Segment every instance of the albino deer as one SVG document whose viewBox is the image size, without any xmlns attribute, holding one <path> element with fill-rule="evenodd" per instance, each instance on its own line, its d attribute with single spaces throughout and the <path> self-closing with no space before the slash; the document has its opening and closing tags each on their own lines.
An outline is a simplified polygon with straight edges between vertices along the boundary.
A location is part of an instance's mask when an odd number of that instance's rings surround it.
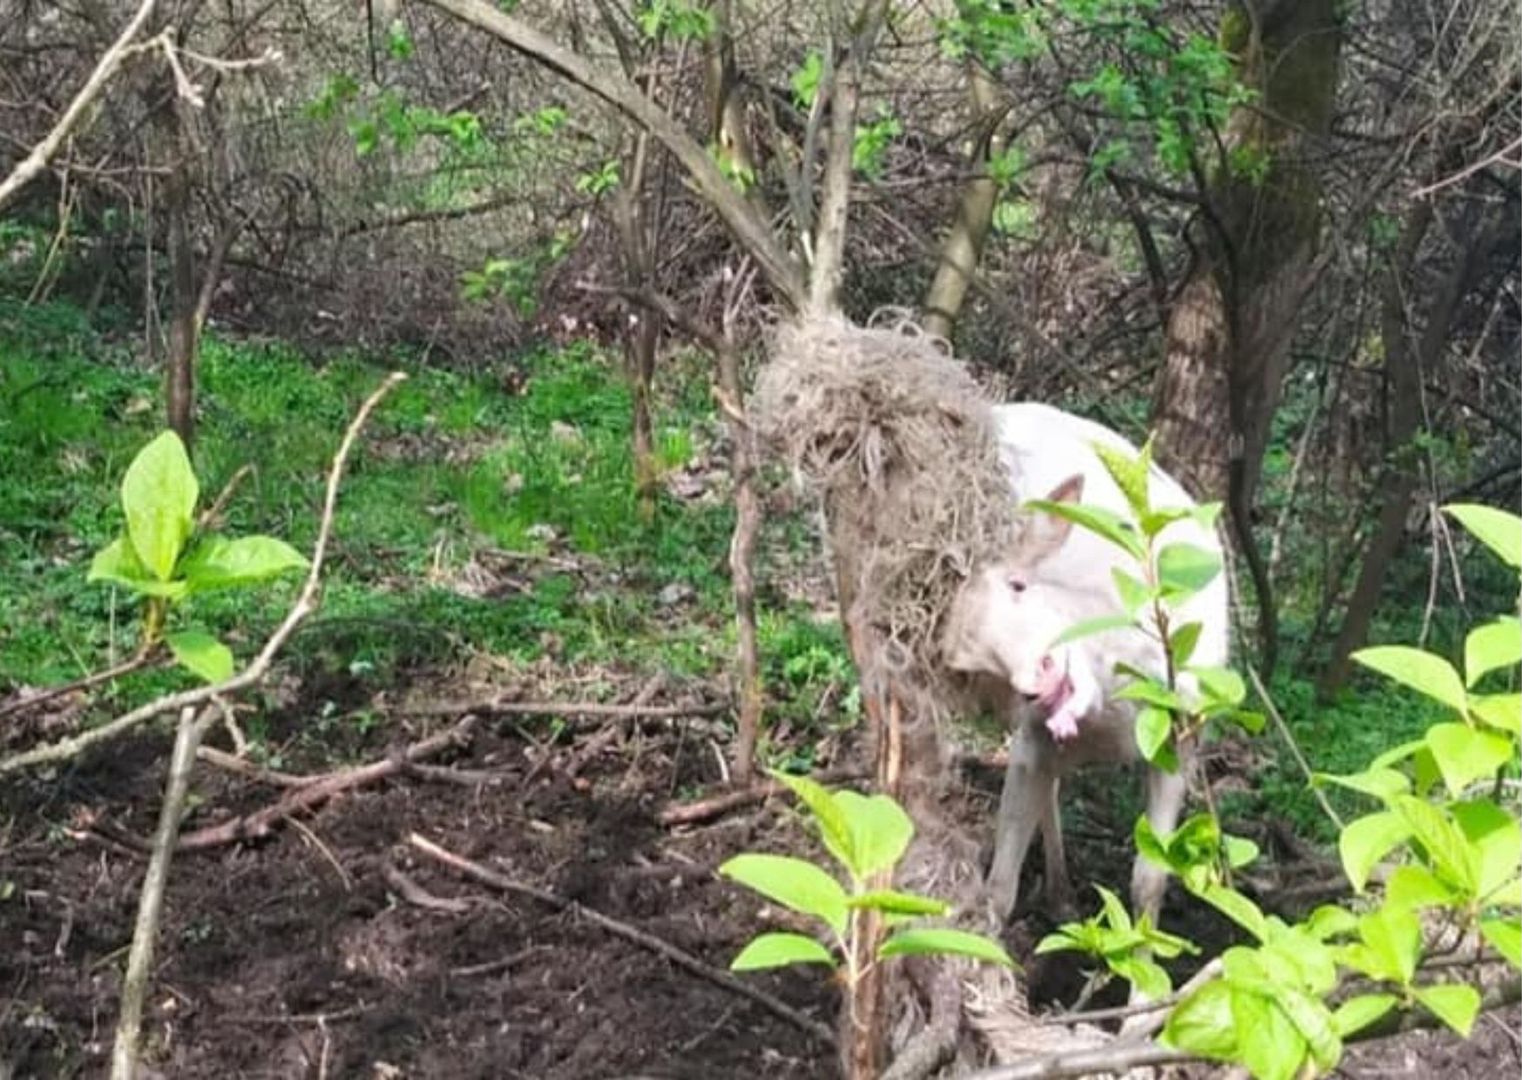
<svg viewBox="0 0 1522 1080">
<path fill-rule="evenodd" d="M 1083 764 L 1131 762 L 1139 758 L 1134 732 L 1137 703 L 1113 698 L 1126 679 L 1114 671 L 1118 661 L 1161 678 L 1166 660 L 1160 643 L 1135 629 L 1111 630 L 1054 646 L 1054 638 L 1078 621 L 1125 612 L 1111 570 L 1120 567 L 1136 577 L 1142 572 L 1123 549 L 1055 515 L 1033 511 L 1022 536 L 1004 557 L 976 568 L 951 605 L 943 633 L 943 652 L 951 669 L 997 679 L 1009 701 L 1014 734 L 996 827 L 995 852 L 986 887 L 996 915 L 1007 920 L 1016 906 L 1021 868 L 1038 826 L 1043 834 L 1046 898 L 1054 911 L 1071 911 L 1072 897 L 1060 828 L 1058 793 L 1061 778 Z M 996 406 L 995 418 L 1016 498 L 1090 503 L 1130 516 L 1127 502 L 1092 447 L 1096 441 L 1135 456 L 1138 450 L 1117 433 L 1095 423 L 1042 404 Z M 1177 623 L 1202 623 L 1191 664 L 1224 665 L 1228 650 L 1228 596 L 1224 575 L 1220 575 L 1176 610 Z M 1182 747 L 1178 774 L 1147 766 L 1147 815 L 1154 829 L 1165 835 L 1175 830 L 1184 801 L 1189 761 Z M 1133 910 L 1157 918 L 1166 884 L 1166 871 L 1137 856 L 1132 879 Z M 1179 540 L 1221 555 L 1215 532 L 1187 519 L 1172 523 L 1159 537 L 1159 546 Z M 1196 505 L 1176 480 L 1154 465 L 1150 482 L 1151 503 L 1158 508 Z"/>
</svg>

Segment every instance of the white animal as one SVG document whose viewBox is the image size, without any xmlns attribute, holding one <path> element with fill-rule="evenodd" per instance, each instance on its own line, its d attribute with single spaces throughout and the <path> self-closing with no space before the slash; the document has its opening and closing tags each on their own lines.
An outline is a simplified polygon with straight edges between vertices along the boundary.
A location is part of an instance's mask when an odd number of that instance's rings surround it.
<svg viewBox="0 0 1522 1080">
<path fill-rule="evenodd" d="M 1027 529 L 1006 557 L 976 568 L 952 604 L 943 633 L 943 652 L 953 670 L 990 677 L 1002 685 L 1012 703 L 1013 742 L 997 820 L 995 852 L 986 887 L 995 914 L 1007 920 L 1016 905 L 1021 867 L 1038 826 L 1043 835 L 1047 902 L 1057 911 L 1071 910 L 1072 898 L 1060 829 L 1058 793 L 1061 778 L 1086 763 L 1125 763 L 1139 758 L 1134 731 L 1137 704 L 1113 696 L 1128 679 L 1114 670 L 1118 661 L 1162 677 L 1166 657 L 1157 641 L 1134 629 L 1111 630 L 1063 644 L 1052 644 L 1058 635 L 1080 620 L 1125 613 L 1112 572 L 1117 567 L 1138 578 L 1142 570 L 1125 550 L 1052 514 L 1033 511 Z M 1125 499 L 1092 446 L 1096 442 L 1135 456 L 1138 448 L 1104 426 L 1046 405 L 1023 403 L 995 407 L 998 434 L 1016 498 L 1089 503 L 1132 517 Z M 1215 666 L 1226 663 L 1229 643 L 1228 592 L 1223 573 L 1175 611 L 1175 624 L 1198 621 L 1202 628 L 1190 663 Z M 1147 816 L 1161 835 L 1175 830 L 1186 795 L 1187 754 L 1182 754 L 1178 774 L 1147 766 Z M 1138 856 L 1132 875 L 1133 910 L 1158 918 L 1167 872 Z M 1184 542 L 1222 556 L 1215 531 L 1186 518 L 1168 526 L 1158 543 Z M 1153 508 L 1192 507 L 1196 504 L 1172 476 L 1153 466 L 1149 494 Z M 1189 680 L 1180 680 L 1186 695 L 1194 691 Z"/>
</svg>

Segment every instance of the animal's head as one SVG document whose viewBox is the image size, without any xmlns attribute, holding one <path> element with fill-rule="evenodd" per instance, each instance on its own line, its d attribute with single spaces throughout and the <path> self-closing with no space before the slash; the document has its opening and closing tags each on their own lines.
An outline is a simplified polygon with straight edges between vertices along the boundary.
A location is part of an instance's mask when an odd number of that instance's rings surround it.
<svg viewBox="0 0 1522 1080">
<path fill-rule="evenodd" d="M 963 673 L 989 675 L 1004 681 L 1045 715 L 1054 734 L 1060 738 L 1075 733 L 1077 721 L 1101 703 L 1100 673 L 1086 643 L 1053 644 L 1054 640 L 1075 623 L 1111 608 L 1109 567 L 1075 565 L 1083 556 L 1083 549 L 1069 543 L 1073 523 L 1049 512 L 1031 511 L 1019 538 L 1005 555 L 976 567 L 954 599 L 942 634 L 942 653 L 949 668 Z M 1051 502 L 1078 503 L 1083 492 L 1083 476 L 1077 474 L 1060 483 L 1046 498 Z"/>
</svg>

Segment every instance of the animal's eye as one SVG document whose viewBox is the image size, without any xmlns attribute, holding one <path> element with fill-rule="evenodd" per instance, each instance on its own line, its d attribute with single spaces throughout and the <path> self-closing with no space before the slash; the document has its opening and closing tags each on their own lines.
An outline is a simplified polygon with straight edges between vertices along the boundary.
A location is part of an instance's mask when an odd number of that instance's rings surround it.
<svg viewBox="0 0 1522 1080">
<path fill-rule="evenodd" d="M 1018 594 L 1024 592 L 1027 586 L 1027 583 L 1024 578 L 1016 575 L 1011 575 L 1007 580 L 1007 587 L 1014 593 Z"/>
</svg>

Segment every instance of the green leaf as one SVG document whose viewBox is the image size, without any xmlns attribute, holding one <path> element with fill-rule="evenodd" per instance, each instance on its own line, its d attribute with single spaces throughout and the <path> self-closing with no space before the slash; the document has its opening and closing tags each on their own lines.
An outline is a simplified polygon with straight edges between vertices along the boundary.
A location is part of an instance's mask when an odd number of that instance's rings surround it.
<svg viewBox="0 0 1522 1080">
<path fill-rule="evenodd" d="M 159 581 L 168 581 L 183 547 L 193 528 L 193 513 L 199 493 L 198 485 L 183 444 L 173 430 L 166 430 L 141 450 L 126 471 L 120 490 L 131 545 L 145 568 Z"/>
<path fill-rule="evenodd" d="M 309 562 L 301 553 L 282 540 L 265 536 L 250 536 L 234 539 L 212 536 L 196 546 L 180 568 L 193 593 L 257 583 L 290 571 L 307 568 Z"/>
<path fill-rule="evenodd" d="M 153 581 L 123 534 L 95 554 L 86 581 L 107 580 L 115 581 L 134 588 Z"/>
<path fill-rule="evenodd" d="M 1413 839 L 1421 845 L 1430 864 L 1437 873 L 1468 894 L 1473 895 L 1478 887 L 1477 853 L 1454 821 L 1430 802 L 1410 796 L 1401 796 L 1394 800 L 1394 807 L 1409 826 Z"/>
<path fill-rule="evenodd" d="M 1125 979 L 1149 1000 L 1159 1000 L 1172 994 L 1172 983 L 1166 971 L 1154 961 L 1138 954 L 1126 954 L 1113 958 L 1107 958 L 1108 965 L 1115 973 Z"/>
<path fill-rule="evenodd" d="M 1104 932 L 1091 921 L 1084 923 L 1066 923 L 1058 930 L 1046 935 L 1037 945 L 1033 953 L 1039 955 L 1060 951 L 1080 951 L 1093 954 L 1102 952 L 1102 939 Z"/>
<path fill-rule="evenodd" d="M 1512 757 L 1513 744 L 1507 737 L 1492 731 L 1473 728 L 1459 721 L 1435 724 L 1428 729 L 1425 740 L 1450 791 L 1455 798 L 1461 797 L 1464 790 L 1475 780 L 1494 776 L 1497 770 Z"/>
<path fill-rule="evenodd" d="M 1359 919 L 1359 934 L 1375 963 L 1375 969 L 1365 973 L 1377 978 L 1386 979 L 1404 986 L 1409 985 L 1414 976 L 1420 958 L 1422 942 L 1419 921 L 1414 913 L 1385 906 Z"/>
<path fill-rule="evenodd" d="M 164 639 L 180 664 L 210 684 L 217 684 L 225 681 L 233 675 L 236 668 L 234 657 L 230 650 L 211 635 L 204 632 L 192 630 L 166 634 Z"/>
<path fill-rule="evenodd" d="M 1238 1039 L 1236 1025 L 1233 1017 L 1231 988 L 1223 980 L 1217 979 L 1206 983 L 1188 996 L 1174 1008 L 1167 1018 L 1160 1039 L 1165 1045 L 1209 1060 L 1230 1061 L 1238 1057 Z"/>
<path fill-rule="evenodd" d="M 905 955 L 955 954 L 999 964 L 1011 968 L 1018 967 L 999 944 L 982 935 L 948 928 L 918 928 L 899 931 L 883 943 L 878 954 L 880 958 Z"/>
<path fill-rule="evenodd" d="M 1353 660 L 1423 694 L 1448 705 L 1462 714 L 1466 708 L 1466 698 L 1464 685 L 1458 674 L 1445 659 L 1423 650 L 1405 646 L 1379 646 L 1359 650 L 1351 655 Z"/>
<path fill-rule="evenodd" d="M 1252 900 L 1234 889 L 1217 883 L 1209 883 L 1195 892 L 1198 896 L 1252 934 L 1260 941 L 1265 940 L 1267 933 L 1267 924 L 1261 910 Z"/>
<path fill-rule="evenodd" d="M 1139 515 L 1138 520 L 1145 536 L 1154 537 L 1160 534 L 1164 528 L 1177 521 L 1195 517 L 1193 508 L 1172 507 L 1147 511 Z"/>
<path fill-rule="evenodd" d="M 1465 663 L 1466 685 L 1473 688 L 1484 675 L 1494 670 L 1513 667 L 1522 662 L 1522 622 L 1514 617 L 1504 617 L 1476 628 L 1467 635 L 1465 643 Z"/>
<path fill-rule="evenodd" d="M 1175 542 L 1165 546 L 1158 552 L 1157 561 L 1158 580 L 1163 588 L 1176 594 L 1193 595 L 1210 583 L 1221 571 L 1221 557 L 1216 553 L 1187 543 Z"/>
<path fill-rule="evenodd" d="M 1155 592 L 1144 583 L 1131 574 L 1119 567 L 1112 567 L 1111 575 L 1123 608 L 1134 621 L 1139 612 L 1155 598 Z M 1150 618 L 1147 625 L 1151 626 Z"/>
<path fill-rule="evenodd" d="M 1141 709 L 1136 718 L 1135 727 L 1137 745 L 1144 759 L 1150 762 L 1154 760 L 1159 750 L 1167 744 L 1172 728 L 1170 714 L 1162 709 L 1151 706 Z"/>
<path fill-rule="evenodd" d="M 833 795 L 834 800 L 844 816 L 851 833 L 853 858 L 851 868 L 857 879 L 861 880 L 892 866 L 901 858 L 913 836 L 914 826 L 907 814 L 897 802 L 885 795 L 864 796 L 854 791 L 842 790 Z"/>
<path fill-rule="evenodd" d="M 950 909 L 950 905 L 939 899 L 891 890 L 876 890 L 847 898 L 848 908 L 867 908 L 899 914 L 916 915 L 945 915 Z"/>
<path fill-rule="evenodd" d="M 1139 815 L 1134 827 L 1134 841 L 1139 853 L 1144 857 L 1155 864 L 1166 869 L 1177 870 L 1170 859 L 1166 846 L 1156 833 L 1147 817 L 1143 814 Z"/>
<path fill-rule="evenodd" d="M 1097 634 L 1118 629 L 1129 629 L 1134 627 L 1135 623 L 1131 617 L 1123 615 L 1103 616 L 1078 622 L 1067 628 L 1051 642 L 1053 646 L 1079 640 Z"/>
<path fill-rule="evenodd" d="M 1483 899 L 1490 896 L 1516 876 L 1522 864 L 1522 827 L 1514 816 L 1488 799 L 1479 799 L 1452 805 L 1450 810 L 1459 829 L 1469 844 L 1477 866 L 1476 895 Z"/>
<path fill-rule="evenodd" d="M 1515 968 L 1522 969 L 1522 927 L 1515 917 L 1482 919 L 1478 927 L 1482 935 L 1491 946 Z"/>
<path fill-rule="evenodd" d="M 149 575 L 125 536 L 117 539 L 95 554 L 86 581 L 104 580 L 121 584 L 143 595 L 179 600 L 187 594 L 187 585 L 183 580 L 160 581 Z"/>
<path fill-rule="evenodd" d="M 1361 773 L 1346 775 L 1316 773 L 1315 780 L 1327 782 L 1365 794 L 1386 802 L 1398 795 L 1409 793 L 1411 784 L 1402 773 L 1384 766 L 1375 766 Z"/>
<path fill-rule="evenodd" d="M 747 853 L 733 857 L 719 867 L 718 872 L 795 911 L 821 918 L 838 934 L 845 934 L 847 923 L 846 894 L 838 882 L 816 866 L 797 858 L 765 854 Z"/>
<path fill-rule="evenodd" d="M 1247 838 L 1228 835 L 1223 835 L 1222 844 L 1229 866 L 1234 870 L 1250 864 L 1256 860 L 1260 853 L 1259 845 Z"/>
<path fill-rule="evenodd" d="M 1410 837 L 1412 829 L 1402 816 L 1392 811 L 1386 810 L 1367 815 L 1348 824 L 1339 836 L 1338 850 L 1346 874 L 1356 893 L 1363 893 L 1373 869 L 1390 851 Z"/>
<path fill-rule="evenodd" d="M 1294 1080 L 1305 1058 L 1307 1047 L 1305 1041 L 1272 999 L 1256 992 L 1234 987 L 1231 998 L 1233 1018 L 1239 1043 L 1241 1060 L 1257 1080 Z"/>
<path fill-rule="evenodd" d="M 1516 736 L 1522 736 L 1522 694 L 1514 693 L 1472 696 L 1469 701 L 1469 707 L 1472 714 L 1489 726 Z"/>
<path fill-rule="evenodd" d="M 736 971 L 772 968 L 798 963 L 817 963 L 835 967 L 836 961 L 828 949 L 814 939 L 796 933 L 768 932 L 757 936 L 731 961 L 730 970 Z"/>
<path fill-rule="evenodd" d="M 1370 770 L 1388 769 L 1394 765 L 1404 760 L 1423 748 L 1425 744 L 1418 739 L 1397 744 L 1382 752 L 1372 760 L 1369 766 Z"/>
<path fill-rule="evenodd" d="M 1425 867 L 1416 865 L 1407 865 L 1396 868 L 1390 876 L 1385 888 L 1386 902 L 1393 907 L 1410 910 L 1433 906 L 1447 906 L 1454 901 L 1454 891 Z"/>
<path fill-rule="evenodd" d="M 1195 650 L 1202 628 L 1202 622 L 1195 621 L 1181 625 L 1170 633 L 1169 648 L 1172 659 L 1176 668 L 1182 668 L 1187 665 Z"/>
<path fill-rule="evenodd" d="M 1145 550 L 1135 529 L 1119 515 L 1106 509 L 1088 504 L 1039 500 L 1029 500 L 1021 504 L 1022 509 L 1039 511 L 1055 515 L 1080 526 L 1120 547 L 1138 561 L 1145 558 Z"/>
<path fill-rule="evenodd" d="M 1480 992 L 1472 986 L 1461 984 L 1437 984 L 1414 989 L 1413 994 L 1419 1002 L 1463 1038 L 1468 1038 L 1481 1004 Z"/>
<path fill-rule="evenodd" d="M 1129 913 L 1120 899 L 1113 891 L 1095 882 L 1094 887 L 1101 897 L 1103 913 L 1108 924 L 1111 928 L 1121 931 L 1128 931 L 1132 929 L 1133 924 Z"/>
<path fill-rule="evenodd" d="M 1356 932 L 1357 920 L 1353 914 L 1338 906 L 1327 904 L 1318 907 L 1304 925 L 1307 931 L 1319 940 L 1325 941 L 1332 937 L 1348 935 Z"/>
<path fill-rule="evenodd" d="M 1139 517 L 1149 510 L 1148 490 L 1151 450 L 1151 439 L 1136 457 L 1097 441 L 1092 441 L 1091 446 L 1125 497 L 1133 514 Z"/>
<path fill-rule="evenodd" d="M 1332 1016 L 1338 1034 L 1345 1039 L 1380 1019 L 1398 1003 L 1399 999 L 1396 995 L 1384 993 L 1373 993 L 1355 996 L 1342 1003 Z"/>
<path fill-rule="evenodd" d="M 1307 1044 L 1313 1058 L 1323 1071 L 1332 1069 L 1341 1057 L 1342 1047 L 1332 1014 L 1323 1002 L 1294 987 L 1281 987 L 1273 1000 Z M 1335 970 L 1328 972 L 1325 988 L 1321 993 L 1329 992 L 1335 984 Z"/>
<path fill-rule="evenodd" d="M 829 852 L 849 871 L 855 863 L 852 831 L 843 809 L 828 790 L 808 777 L 796 776 L 776 770 L 770 770 L 772 776 L 791 790 L 810 811 L 820 828 L 822 841 Z"/>
<path fill-rule="evenodd" d="M 1221 714 L 1222 718 L 1235 724 L 1242 728 L 1250 734 L 1256 735 L 1262 732 L 1266 724 L 1266 719 L 1263 714 L 1252 710 L 1233 709 Z"/>
<path fill-rule="evenodd" d="M 1228 668 L 1216 666 L 1190 667 L 1187 672 L 1195 677 L 1202 693 L 1211 703 L 1232 706 L 1240 705 L 1246 696 L 1246 689 L 1242 678 L 1234 671 Z"/>
<path fill-rule="evenodd" d="M 1442 508 L 1457 520 L 1473 535 L 1511 567 L 1522 570 L 1522 521 L 1516 514 L 1477 504 L 1451 504 Z"/>
<path fill-rule="evenodd" d="M 1119 700 L 1132 700 L 1152 705 L 1165 710 L 1183 710 L 1183 702 L 1179 695 L 1161 683 L 1151 678 L 1144 678 L 1130 682 L 1114 693 L 1113 697 Z"/>
</svg>

